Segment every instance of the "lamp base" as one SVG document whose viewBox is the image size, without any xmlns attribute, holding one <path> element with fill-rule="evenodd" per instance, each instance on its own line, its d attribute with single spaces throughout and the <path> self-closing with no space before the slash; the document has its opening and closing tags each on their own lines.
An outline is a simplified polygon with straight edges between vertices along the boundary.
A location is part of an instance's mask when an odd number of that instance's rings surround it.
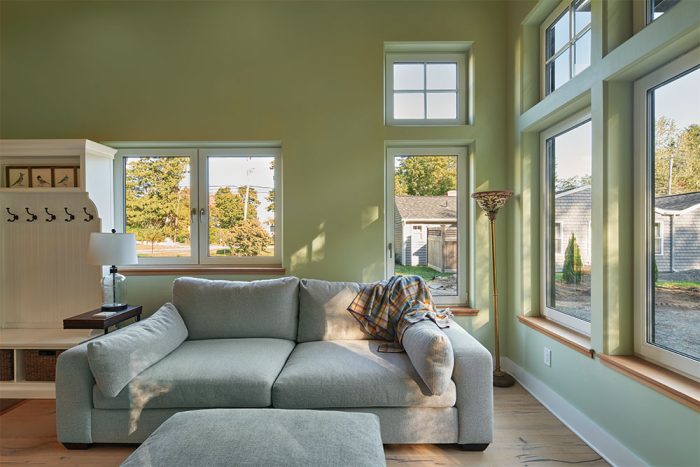
<svg viewBox="0 0 700 467">
<path fill-rule="evenodd" d="M 493 376 L 493 386 L 498 387 L 511 387 L 516 383 L 513 377 L 507 373 L 502 371 L 494 371 Z"/>
<path fill-rule="evenodd" d="M 113 304 L 104 304 L 101 306 L 101 310 L 104 311 L 122 311 L 127 309 L 129 304 L 125 304 L 115 303 Z"/>
</svg>

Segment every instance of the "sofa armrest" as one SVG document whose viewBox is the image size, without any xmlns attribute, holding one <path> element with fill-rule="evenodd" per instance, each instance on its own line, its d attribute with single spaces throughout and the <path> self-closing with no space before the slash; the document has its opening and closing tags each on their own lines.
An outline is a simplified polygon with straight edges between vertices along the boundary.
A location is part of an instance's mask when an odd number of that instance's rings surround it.
<svg viewBox="0 0 700 467">
<path fill-rule="evenodd" d="M 455 363 L 452 377 L 455 383 L 457 391 L 456 407 L 458 411 L 459 439 L 459 444 L 483 444 L 492 442 L 493 430 L 493 388 L 492 384 L 493 370 L 493 360 L 490 352 L 458 324 L 452 321 L 449 328 L 442 329 L 450 340 L 454 351 Z"/>
<path fill-rule="evenodd" d="M 57 361 L 56 372 L 56 417 L 58 440 L 63 443 L 83 443 L 88 444 L 92 443 L 91 432 L 91 421 L 93 404 L 92 397 L 92 389 L 95 383 L 92 373 L 89 367 L 87 355 L 87 342 L 67 350 L 60 355 Z"/>
</svg>

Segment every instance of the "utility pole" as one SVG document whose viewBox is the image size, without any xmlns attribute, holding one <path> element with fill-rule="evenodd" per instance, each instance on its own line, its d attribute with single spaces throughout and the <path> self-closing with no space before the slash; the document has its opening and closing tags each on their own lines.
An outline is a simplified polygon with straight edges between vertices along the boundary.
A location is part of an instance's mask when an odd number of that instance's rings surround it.
<svg viewBox="0 0 700 467">
<path fill-rule="evenodd" d="M 254 168 L 248 168 L 246 171 L 246 190 L 244 200 L 244 214 L 243 219 L 244 223 L 247 219 L 248 207 L 249 198 L 250 184 L 250 175 L 254 170 Z M 248 160 L 249 162 L 253 159 L 249 157 Z"/>
</svg>

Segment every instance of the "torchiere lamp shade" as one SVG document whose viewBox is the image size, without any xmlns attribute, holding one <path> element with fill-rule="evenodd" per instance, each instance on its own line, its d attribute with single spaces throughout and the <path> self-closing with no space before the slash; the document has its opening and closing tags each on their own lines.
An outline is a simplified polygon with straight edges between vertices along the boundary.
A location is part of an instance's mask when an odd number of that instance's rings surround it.
<svg viewBox="0 0 700 467">
<path fill-rule="evenodd" d="M 130 265 L 137 264 L 138 260 L 136 250 L 136 239 L 134 234 L 116 233 L 91 233 L 87 254 L 87 263 L 95 265 Z"/>
<path fill-rule="evenodd" d="M 494 220 L 499 209 L 503 207 L 508 199 L 513 196 L 513 192 L 509 190 L 495 190 L 491 191 L 476 192 L 471 195 L 481 209 L 485 211 L 485 213 L 490 220 Z"/>
</svg>

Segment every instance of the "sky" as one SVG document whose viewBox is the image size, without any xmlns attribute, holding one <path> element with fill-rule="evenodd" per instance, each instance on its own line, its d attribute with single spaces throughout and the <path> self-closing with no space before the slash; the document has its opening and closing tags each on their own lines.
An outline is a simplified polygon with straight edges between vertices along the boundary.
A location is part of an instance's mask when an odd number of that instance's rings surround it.
<svg viewBox="0 0 700 467">
<path fill-rule="evenodd" d="M 671 82 L 659 87 L 654 91 L 655 103 L 655 119 L 663 115 L 676 121 L 679 131 L 691 124 L 700 124 L 700 69 L 697 69 Z"/>
</svg>

